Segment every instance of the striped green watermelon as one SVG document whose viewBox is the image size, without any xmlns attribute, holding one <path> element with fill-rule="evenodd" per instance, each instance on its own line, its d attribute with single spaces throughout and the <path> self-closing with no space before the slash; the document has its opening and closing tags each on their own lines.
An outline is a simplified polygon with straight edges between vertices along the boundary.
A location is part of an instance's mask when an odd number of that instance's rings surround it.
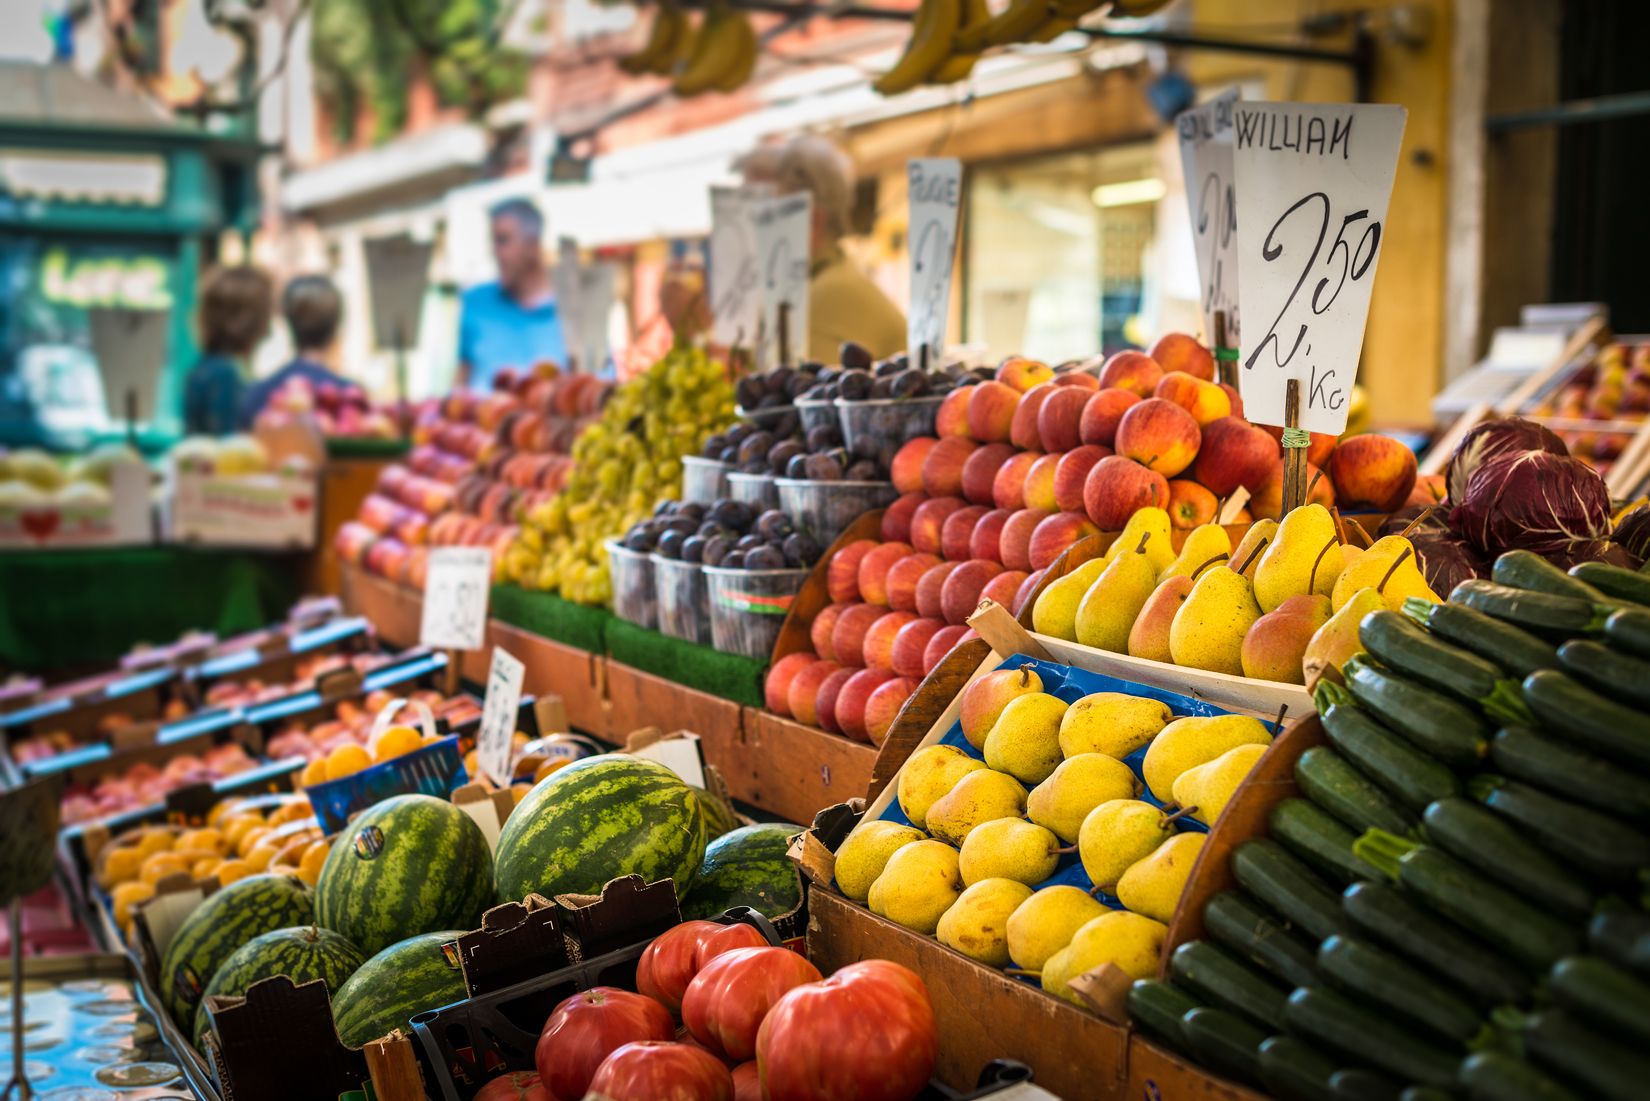
<svg viewBox="0 0 1650 1101">
<path fill-rule="evenodd" d="M 793 912 L 801 903 L 801 885 L 798 870 L 786 855 L 791 838 L 804 831 L 802 827 L 786 823 L 763 823 L 738 828 L 713 841 L 707 848 L 699 876 L 682 904 L 684 918 L 711 918 L 735 906 L 748 906 L 770 918 Z"/>
<path fill-rule="evenodd" d="M 496 874 L 500 899 L 519 902 L 531 891 L 547 896 L 571 893 L 596 893 L 611 879 L 635 872 L 649 881 L 674 879 L 679 898 L 690 885 L 704 855 L 706 826 L 698 794 L 666 766 L 622 753 L 588 757 L 553 773 L 534 787 L 505 823 L 496 850 Z"/>
<path fill-rule="evenodd" d="M 159 996 L 165 1008 L 181 1029 L 189 1027 L 203 993 L 225 960 L 255 937 L 277 929 L 309 924 L 314 921 L 313 895 L 302 881 L 293 876 L 265 874 L 237 880 L 208 897 L 186 917 L 166 949 L 160 968 Z"/>
<path fill-rule="evenodd" d="M 426 795 L 401 795 L 380 802 L 355 819 L 332 846 L 317 883 L 314 908 L 320 924 L 343 935 L 370 954 L 411 936 L 454 927 L 474 928 L 493 897 L 492 862 L 486 838 L 475 821 L 451 803 Z"/>
<path fill-rule="evenodd" d="M 449 959 L 442 946 L 464 934 L 460 931 L 442 931 L 408 938 L 377 953 L 357 970 L 332 999 L 335 1024 L 340 1038 L 349 1047 L 359 1047 L 398 1028 L 407 1028 L 412 1016 L 465 999 L 467 992 L 456 954 Z"/>
<path fill-rule="evenodd" d="M 195 1013 L 193 1035 L 196 1049 L 211 1026 L 205 1000 L 210 996 L 242 997 L 252 984 L 267 978 L 286 975 L 296 985 L 320 979 L 326 983 L 329 995 L 340 990 L 365 961 L 359 949 L 337 933 L 313 926 L 279 929 L 259 936 L 245 944 L 226 960 L 206 989 Z"/>
<path fill-rule="evenodd" d="M 738 828 L 739 822 L 730 803 L 719 796 L 700 788 L 693 789 L 700 800 L 701 809 L 705 819 L 707 840 L 714 840 Z"/>
</svg>

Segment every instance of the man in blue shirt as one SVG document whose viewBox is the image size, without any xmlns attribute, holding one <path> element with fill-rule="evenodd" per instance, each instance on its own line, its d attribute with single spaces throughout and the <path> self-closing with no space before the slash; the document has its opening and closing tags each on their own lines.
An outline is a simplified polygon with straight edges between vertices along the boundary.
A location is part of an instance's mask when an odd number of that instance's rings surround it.
<svg viewBox="0 0 1650 1101">
<path fill-rule="evenodd" d="M 526 373 L 543 360 L 566 366 L 565 341 L 542 250 L 543 218 L 537 208 L 527 199 L 508 199 L 490 210 L 493 250 L 499 279 L 472 288 L 463 294 L 460 319 L 458 383 L 473 390 L 490 390 L 496 373 L 506 366 Z"/>
</svg>

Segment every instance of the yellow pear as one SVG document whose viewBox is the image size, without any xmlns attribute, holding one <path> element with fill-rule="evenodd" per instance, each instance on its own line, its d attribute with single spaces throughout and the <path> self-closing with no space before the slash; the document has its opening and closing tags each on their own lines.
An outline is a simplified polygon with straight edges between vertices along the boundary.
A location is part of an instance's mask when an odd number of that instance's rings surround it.
<svg viewBox="0 0 1650 1101">
<path fill-rule="evenodd" d="M 1022 817 L 1025 807 L 1026 791 L 1015 778 L 1003 772 L 983 769 L 966 774 L 953 789 L 928 808 L 927 829 L 937 839 L 960 847 L 975 827 L 982 823 L 1006 817 Z"/>
<path fill-rule="evenodd" d="M 1152 594 L 1155 584 L 1155 569 L 1145 552 L 1129 551 L 1116 556 L 1087 591 L 1078 607 L 1075 621 L 1076 641 L 1083 645 L 1114 652 L 1124 652 L 1136 616 Z"/>
<path fill-rule="evenodd" d="M 965 687 L 961 695 L 959 719 L 965 738 L 976 748 L 982 748 L 986 736 L 1006 706 L 1018 697 L 1043 690 L 1042 680 L 1035 670 L 1027 666 L 1016 669 L 997 669 L 980 676 Z"/>
<path fill-rule="evenodd" d="M 916 750 L 899 771 L 897 795 L 902 810 L 910 822 L 919 828 L 924 828 L 926 815 L 933 803 L 950 791 L 963 776 L 986 767 L 983 763 L 955 746 L 937 744 Z"/>
<path fill-rule="evenodd" d="M 997 967 L 1007 966 L 1010 960 L 1007 938 L 1007 921 L 1016 908 L 1032 895 L 1031 888 L 1019 882 L 1005 878 L 989 878 L 972 883 L 939 920 L 935 933 L 940 942 L 978 961 Z"/>
<path fill-rule="evenodd" d="M 1126 908 L 1134 912 L 1164 923 L 1170 921 L 1207 836 L 1203 833 L 1187 831 L 1176 834 L 1126 871 L 1116 885 L 1116 895 Z"/>
<path fill-rule="evenodd" d="M 933 934 L 942 916 L 956 901 L 963 889 L 956 850 L 938 841 L 927 840 L 909 843 L 895 852 L 868 891 L 868 906 L 872 912 L 923 934 Z"/>
<path fill-rule="evenodd" d="M 1177 777 L 1172 786 L 1175 803 L 1192 811 L 1188 816 L 1212 826 L 1241 783 L 1268 749 L 1265 745 L 1251 744 L 1234 747 L 1213 760 L 1190 768 Z"/>
<path fill-rule="evenodd" d="M 866 901 L 871 886 L 883 870 L 890 857 L 904 845 L 924 839 L 922 831 L 893 821 L 878 820 L 861 823 L 838 848 L 835 857 L 835 875 L 838 887 L 846 897 L 859 902 Z"/>
<path fill-rule="evenodd" d="M 990 879 L 1009 879 L 1028 885 L 1039 883 L 1053 874 L 1058 862 L 1059 840 L 1044 826 L 1014 816 L 980 823 L 969 833 L 961 845 L 960 868 L 964 883 L 971 885 Z"/>
<path fill-rule="evenodd" d="M 1070 980 L 1076 975 L 1073 965 L 1071 948 L 1069 944 L 1055 953 L 1044 963 L 1039 976 L 1041 987 L 1048 993 L 1086 1008 L 1088 1007 L 1069 985 Z"/>
<path fill-rule="evenodd" d="M 1167 928 L 1165 923 L 1140 914 L 1123 911 L 1111 911 L 1089 921 L 1074 934 L 1068 948 L 1069 956 L 1064 963 L 1067 982 L 1111 963 L 1135 981 L 1157 975 Z M 1056 991 L 1075 1000 L 1075 995 Z"/>
<path fill-rule="evenodd" d="M 1108 561 L 1127 551 L 1142 550 L 1152 563 L 1154 574 L 1168 566 L 1176 557 L 1171 540 L 1172 525 L 1167 510 L 1153 506 L 1147 506 L 1136 510 L 1105 554 Z"/>
<path fill-rule="evenodd" d="M 1026 784 L 1038 784 L 1051 773 L 1061 760 L 1060 725 L 1068 705 L 1057 697 L 1044 693 L 1033 693 L 1016 698 L 1004 710 L 985 738 L 983 752 L 986 764 L 991 768 L 1008 773 Z"/>
<path fill-rule="evenodd" d="M 1254 521 L 1232 552 L 1229 560 L 1230 566 L 1252 581 L 1261 555 L 1275 537 L 1279 527 L 1278 521 L 1270 519 L 1260 519 Z"/>
<path fill-rule="evenodd" d="M 1131 769 L 1119 760 L 1100 753 L 1084 753 L 1069 757 L 1056 768 L 1053 773 L 1032 790 L 1027 799 L 1027 814 L 1031 821 L 1050 830 L 1066 843 L 1075 843 L 1085 819 L 1094 808 L 1105 802 L 1134 798 L 1140 791 L 1139 780 Z"/>
<path fill-rule="evenodd" d="M 1242 676 L 1241 649 L 1244 636 L 1252 623 L 1262 614 L 1247 579 L 1226 566 L 1214 566 L 1203 573 L 1175 615 L 1170 628 L 1170 652 L 1176 665 Z"/>
<path fill-rule="evenodd" d="M 1331 594 L 1332 607 L 1338 612 L 1360 589 L 1373 588 L 1379 593 L 1385 606 L 1394 611 L 1400 610 L 1406 597 L 1417 597 L 1436 603 L 1441 599 L 1429 586 L 1421 572 L 1412 544 L 1405 538 L 1394 535 L 1380 538 L 1354 562 L 1342 571 Z"/>
<path fill-rule="evenodd" d="M 1066 575 L 1048 584 L 1038 596 L 1032 611 L 1032 628 L 1035 632 L 1068 641 L 1076 641 L 1076 620 L 1079 604 L 1090 586 L 1105 570 L 1110 563 L 1104 557 L 1097 557 L 1082 564 Z"/>
<path fill-rule="evenodd" d="M 1101 692 L 1082 697 L 1068 708 L 1061 720 L 1059 743 L 1062 752 L 1067 758 L 1086 753 L 1101 753 L 1121 760 L 1148 743 L 1174 718 L 1167 704 L 1157 700 L 1118 692 Z"/>
<path fill-rule="evenodd" d="M 1136 617 L 1128 638 L 1128 653 L 1132 656 L 1169 664 L 1173 661 L 1170 645 L 1170 637 L 1173 619 L 1196 583 L 1194 578 L 1178 575 L 1163 579 Z"/>
<path fill-rule="evenodd" d="M 1171 722 L 1149 747 L 1142 764 L 1142 774 L 1152 795 L 1165 804 L 1173 800 L 1173 782 L 1186 770 L 1212 760 L 1241 744 L 1270 745 L 1273 737 L 1265 725 L 1256 718 L 1238 715 L 1223 715 L 1207 717 L 1183 717 Z"/>
<path fill-rule="evenodd" d="M 1229 535 L 1223 527 L 1213 522 L 1196 527 L 1188 534 L 1180 552 L 1174 560 L 1158 574 L 1157 580 L 1158 584 L 1170 577 L 1177 576 L 1194 577 L 1202 565 L 1224 555 L 1229 562 L 1233 549 Z"/>
<path fill-rule="evenodd" d="M 1385 608 L 1386 604 L 1377 589 L 1365 587 L 1351 594 L 1347 600 L 1313 635 L 1303 653 L 1302 662 L 1304 678 L 1302 683 L 1312 685 L 1330 668 L 1339 669 L 1348 658 L 1363 651 L 1359 630 L 1360 622 L 1369 612 Z"/>
<path fill-rule="evenodd" d="M 1158 807 L 1138 799 L 1118 799 L 1099 805 L 1090 812 L 1081 825 L 1078 841 L 1080 859 L 1092 883 L 1103 889 L 1112 889 L 1129 867 L 1143 859 L 1172 836 L 1166 816 Z"/>
<path fill-rule="evenodd" d="M 1075 932 L 1090 920 L 1111 910 L 1079 888 L 1067 885 L 1057 885 L 1038 890 L 1018 906 L 1009 917 L 1006 928 L 1011 959 L 1022 968 L 1033 971 L 1041 970 L 1050 957 L 1068 944 Z"/>
<path fill-rule="evenodd" d="M 1332 593 L 1341 563 L 1337 548 L 1339 541 L 1333 517 L 1322 504 L 1302 505 L 1285 516 L 1270 544 L 1262 554 L 1254 574 L 1253 587 L 1256 600 L 1263 612 L 1270 612 L 1291 596 L 1319 592 L 1326 597 Z"/>
</svg>

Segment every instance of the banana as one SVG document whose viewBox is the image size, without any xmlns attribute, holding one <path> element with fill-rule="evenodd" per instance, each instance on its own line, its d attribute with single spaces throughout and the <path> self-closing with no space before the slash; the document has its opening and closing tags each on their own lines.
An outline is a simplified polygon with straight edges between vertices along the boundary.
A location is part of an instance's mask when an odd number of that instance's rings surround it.
<svg viewBox="0 0 1650 1101">
<path fill-rule="evenodd" d="M 1077 26 L 1077 19 L 1053 15 L 1029 37 L 1028 41 L 1037 44 L 1047 44 Z"/>
<path fill-rule="evenodd" d="M 648 41 L 641 50 L 620 60 L 619 65 L 625 72 L 635 75 L 646 73 L 667 73 L 676 58 L 684 33 L 691 33 L 684 12 L 674 4 L 665 4 L 659 8 L 651 27 Z"/>
<path fill-rule="evenodd" d="M 913 19 L 913 32 L 903 56 L 873 85 L 880 94 L 891 95 L 906 91 L 916 86 L 936 70 L 950 55 L 961 17 L 961 0 L 922 0 Z"/>
<path fill-rule="evenodd" d="M 739 50 L 715 84 L 716 89 L 723 92 L 732 92 L 745 84 L 754 72 L 759 52 L 759 40 L 746 12 L 739 11 L 733 17 Z"/>
<path fill-rule="evenodd" d="M 967 40 L 959 40 L 959 48 L 968 51 L 980 49 L 988 45 L 1002 45 L 1024 42 L 1048 19 L 1051 8 L 1050 0 L 1012 0 L 1010 6 L 992 19 L 981 31 L 977 40 L 971 35 Z"/>
<path fill-rule="evenodd" d="M 692 48 L 673 84 L 674 93 L 681 96 L 692 96 L 712 89 L 738 59 L 742 49 L 743 38 L 740 32 L 740 21 L 727 6 L 718 4 L 708 10 L 694 39 Z"/>
<path fill-rule="evenodd" d="M 980 56 L 979 51 L 967 52 L 954 48 L 952 55 L 929 76 L 929 83 L 941 85 L 955 83 L 968 77 Z M 982 30 L 992 17 L 987 0 L 965 0 L 962 23 L 958 31 L 958 38 Z"/>
<path fill-rule="evenodd" d="M 1106 0 L 1054 0 L 1054 10 L 1058 16 L 1075 20 L 1078 20 L 1103 6 Z"/>
</svg>

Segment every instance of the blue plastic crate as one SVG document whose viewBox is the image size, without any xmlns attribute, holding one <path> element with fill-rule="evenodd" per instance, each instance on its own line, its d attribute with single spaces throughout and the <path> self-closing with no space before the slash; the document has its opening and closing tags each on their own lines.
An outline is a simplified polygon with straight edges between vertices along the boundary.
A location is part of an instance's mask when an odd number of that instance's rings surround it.
<svg viewBox="0 0 1650 1101">
<path fill-rule="evenodd" d="M 424 794 L 446 799 L 454 789 L 469 781 L 459 749 L 460 738 L 454 735 L 409 753 L 370 767 L 348 777 L 308 787 L 305 792 L 323 829 L 329 834 L 341 831 L 352 816 L 385 799 L 404 794 Z"/>
</svg>

